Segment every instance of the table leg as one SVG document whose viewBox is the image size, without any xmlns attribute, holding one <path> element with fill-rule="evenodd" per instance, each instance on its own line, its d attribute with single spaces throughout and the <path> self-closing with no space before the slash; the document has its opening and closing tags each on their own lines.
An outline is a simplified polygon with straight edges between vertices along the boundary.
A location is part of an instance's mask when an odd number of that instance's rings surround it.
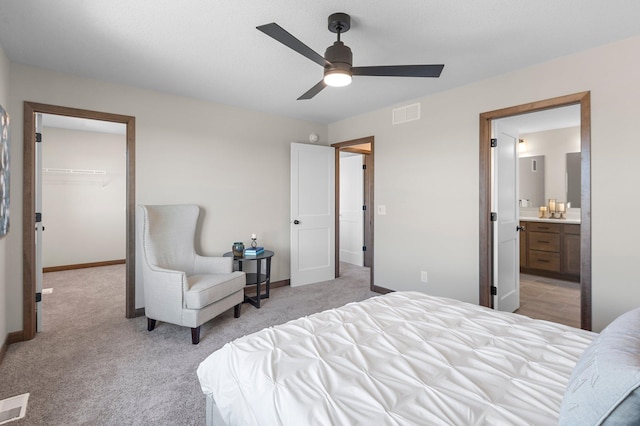
<svg viewBox="0 0 640 426">
<path fill-rule="evenodd" d="M 267 257 L 266 270 L 266 298 L 269 298 L 270 288 L 270 277 L 271 261 L 271 257 Z"/>
<path fill-rule="evenodd" d="M 260 284 L 261 280 L 261 260 L 263 259 L 257 259 L 256 272 L 256 306 L 258 309 L 260 308 L 261 300 Z"/>
<path fill-rule="evenodd" d="M 261 291 L 260 286 L 261 284 L 262 258 L 250 259 L 244 259 L 245 261 L 252 260 L 256 260 L 256 274 L 255 272 L 256 281 L 252 282 L 247 282 L 247 285 L 256 285 L 256 294 L 254 298 L 245 294 L 244 298 L 244 302 L 249 303 L 259 309 L 261 306 L 261 299 L 270 298 L 270 284 L 271 262 L 271 257 L 266 257 L 266 267 L 264 284 L 265 282 L 265 290 L 264 295 Z M 238 269 L 242 272 L 242 261 L 238 258 Z"/>
</svg>

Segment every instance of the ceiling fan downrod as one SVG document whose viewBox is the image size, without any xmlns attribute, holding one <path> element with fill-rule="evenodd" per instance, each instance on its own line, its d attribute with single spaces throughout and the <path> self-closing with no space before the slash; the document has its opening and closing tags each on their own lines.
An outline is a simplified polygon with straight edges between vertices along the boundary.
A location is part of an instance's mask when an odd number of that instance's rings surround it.
<svg viewBox="0 0 640 426">
<path fill-rule="evenodd" d="M 350 29 L 350 16 L 345 13 L 334 13 L 328 17 L 328 29 L 332 32 L 337 34 L 337 41 L 326 49 L 324 57 L 330 64 L 325 66 L 325 78 L 331 74 L 341 74 L 337 83 L 331 83 L 331 76 L 328 81 L 324 78 L 326 83 L 333 86 L 340 86 L 349 84 L 351 81 L 351 70 L 353 61 L 352 50 L 340 40 L 340 34 Z"/>
</svg>

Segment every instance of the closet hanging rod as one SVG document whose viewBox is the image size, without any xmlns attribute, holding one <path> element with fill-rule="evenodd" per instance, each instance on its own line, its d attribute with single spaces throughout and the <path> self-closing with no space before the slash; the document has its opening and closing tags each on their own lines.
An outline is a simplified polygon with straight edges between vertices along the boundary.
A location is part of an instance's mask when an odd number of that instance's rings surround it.
<svg viewBox="0 0 640 426">
<path fill-rule="evenodd" d="M 51 168 L 42 168 L 43 172 L 50 173 L 74 174 L 93 175 L 106 175 L 106 171 L 102 170 L 75 169 Z"/>
</svg>

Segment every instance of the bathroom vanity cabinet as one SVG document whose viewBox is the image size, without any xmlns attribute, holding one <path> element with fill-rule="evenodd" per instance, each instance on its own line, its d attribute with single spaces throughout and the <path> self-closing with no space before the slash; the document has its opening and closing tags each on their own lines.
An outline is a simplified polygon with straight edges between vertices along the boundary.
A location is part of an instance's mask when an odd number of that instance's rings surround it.
<svg viewBox="0 0 640 426">
<path fill-rule="evenodd" d="M 521 220 L 519 225 L 525 229 L 520 234 L 520 271 L 524 273 L 547 276 L 576 282 L 580 282 L 580 225 L 564 223 L 550 219 L 543 221 L 529 221 Z"/>
</svg>

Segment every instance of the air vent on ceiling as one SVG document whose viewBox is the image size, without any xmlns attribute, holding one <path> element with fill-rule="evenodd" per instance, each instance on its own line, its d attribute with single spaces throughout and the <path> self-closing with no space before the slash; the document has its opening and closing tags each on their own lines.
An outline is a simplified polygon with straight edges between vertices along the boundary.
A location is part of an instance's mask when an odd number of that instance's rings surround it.
<svg viewBox="0 0 640 426">
<path fill-rule="evenodd" d="M 399 124 L 420 119 L 420 103 L 415 103 L 407 106 L 396 108 L 392 110 L 392 124 Z"/>
</svg>

